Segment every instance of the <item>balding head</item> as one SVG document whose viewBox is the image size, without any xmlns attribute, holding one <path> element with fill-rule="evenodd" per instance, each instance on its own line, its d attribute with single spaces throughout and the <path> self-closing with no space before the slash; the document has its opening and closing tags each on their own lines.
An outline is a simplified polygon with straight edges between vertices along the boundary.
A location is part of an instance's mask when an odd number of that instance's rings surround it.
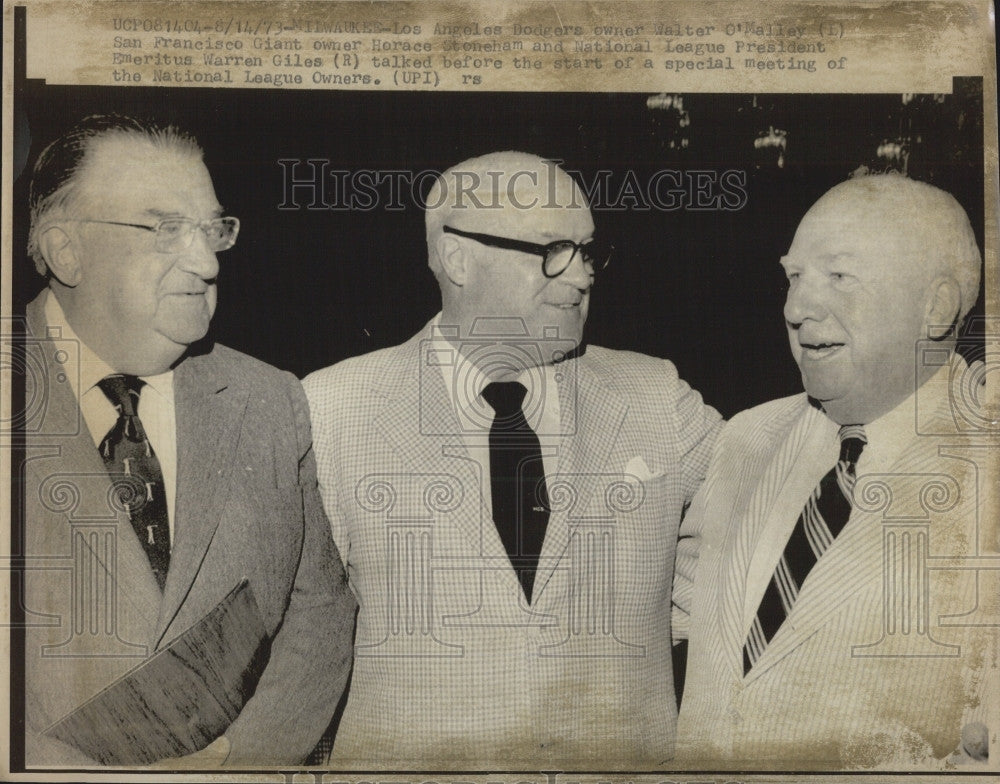
<svg viewBox="0 0 1000 784">
<path fill-rule="evenodd" d="M 960 319 L 964 317 L 974 305 L 979 293 L 981 257 L 974 233 L 965 211 L 955 198 L 941 189 L 894 173 L 853 178 L 832 188 L 817 201 L 802 220 L 803 227 L 811 220 L 822 220 L 831 215 L 855 233 L 882 237 L 894 263 L 924 277 L 928 283 L 941 274 L 955 278 L 960 290 Z"/>
<path fill-rule="evenodd" d="M 444 225 L 448 225 L 468 231 L 499 234 L 516 229 L 523 230 L 535 225 L 545 234 L 552 211 L 572 210 L 589 215 L 587 200 L 574 180 L 554 162 L 529 153 L 506 151 L 483 155 L 452 166 L 439 176 L 427 197 L 425 219 L 430 263 L 433 270 L 438 264 L 434 247 Z"/>
<path fill-rule="evenodd" d="M 946 350 L 955 347 L 954 327 L 976 302 L 981 258 L 966 213 L 952 196 L 936 188 L 893 174 L 852 179 L 831 189 L 806 213 L 783 263 L 790 282 L 784 311 L 793 355 L 801 368 L 805 390 L 823 405 L 829 415 L 842 424 L 866 424 L 897 406 L 933 374 L 934 369 L 917 362 L 917 345 L 921 340 L 934 339 Z"/>
<path fill-rule="evenodd" d="M 442 289 L 443 323 L 455 326 L 466 336 L 478 318 L 507 320 L 526 335 L 538 338 L 554 335 L 578 343 L 582 337 L 594 272 L 593 245 L 581 251 L 580 246 L 593 240 L 594 226 L 585 197 L 575 181 L 555 163 L 530 154 L 510 151 L 489 154 L 457 164 L 440 175 L 427 197 L 426 221 L 429 263 Z M 568 266 L 542 264 L 546 254 L 542 248 L 562 242 Z"/>
</svg>

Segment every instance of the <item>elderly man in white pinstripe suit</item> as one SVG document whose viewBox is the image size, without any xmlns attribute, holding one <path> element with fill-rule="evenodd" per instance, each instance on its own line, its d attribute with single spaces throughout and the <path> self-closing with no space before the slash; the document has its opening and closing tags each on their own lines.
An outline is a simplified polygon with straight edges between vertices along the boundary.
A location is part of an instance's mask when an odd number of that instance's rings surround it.
<svg viewBox="0 0 1000 784">
<path fill-rule="evenodd" d="M 581 344 L 592 285 L 609 254 L 597 241 L 585 197 L 566 171 L 535 156 L 508 151 L 466 161 L 443 173 L 430 193 L 426 218 L 430 267 L 441 286 L 443 310 L 407 343 L 340 363 L 307 377 L 321 487 L 335 537 L 360 606 L 352 686 L 330 762 L 336 766 L 488 769 L 629 768 L 662 764 L 673 754 L 676 711 L 672 684 L 670 602 L 675 547 L 681 513 L 702 481 L 720 419 L 664 360 Z"/>
<path fill-rule="evenodd" d="M 804 216 L 782 265 L 790 282 L 784 311 L 792 352 L 801 370 L 805 393 L 759 406 L 732 418 L 718 438 L 707 479 L 683 524 L 674 601 L 690 612 L 688 668 L 679 721 L 678 760 L 693 766 L 753 768 L 930 767 L 987 759 L 990 734 L 996 736 L 996 633 L 998 585 L 995 422 L 961 397 L 983 394 L 975 374 L 955 352 L 957 330 L 977 298 L 981 260 L 972 229 L 959 203 L 939 189 L 894 174 L 851 179 L 827 192 Z M 675 618 L 675 633 L 684 633 L 684 614 Z"/>
</svg>

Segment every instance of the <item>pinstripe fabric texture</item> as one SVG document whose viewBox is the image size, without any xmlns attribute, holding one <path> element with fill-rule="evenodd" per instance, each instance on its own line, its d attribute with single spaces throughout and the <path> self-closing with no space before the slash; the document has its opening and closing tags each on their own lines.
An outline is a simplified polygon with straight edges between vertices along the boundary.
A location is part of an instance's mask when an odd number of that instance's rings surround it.
<svg viewBox="0 0 1000 784">
<path fill-rule="evenodd" d="M 996 548 L 996 519 L 979 519 L 976 507 L 989 508 L 975 460 L 997 472 L 996 454 L 957 432 L 946 399 L 924 435 L 899 433 L 905 443 L 894 466 L 882 474 L 857 476 L 851 519 L 815 566 L 784 623 L 746 677 L 742 665 L 744 600 L 749 566 L 765 522 L 821 414 L 802 395 L 770 402 L 733 417 L 719 437 L 706 483 L 685 518 L 684 532 L 700 541 L 693 590 L 687 589 L 691 611 L 687 678 L 678 723 L 678 764 L 695 767 L 755 769 L 832 769 L 848 767 L 936 767 L 957 747 L 961 729 L 970 720 L 984 720 L 997 730 L 995 629 L 974 624 L 997 622 L 997 570 L 961 568 L 968 559 Z M 690 575 L 691 562 L 678 562 L 678 580 Z"/>
<path fill-rule="evenodd" d="M 757 610 L 743 649 L 744 674 L 748 672 L 760 657 L 769 642 L 787 618 L 810 571 L 849 520 L 857 460 L 867 440 L 861 426 L 849 425 L 840 427 L 841 453 L 837 463 L 820 481 L 802 511 Z"/>
<path fill-rule="evenodd" d="M 353 680 L 330 765 L 375 768 L 535 768 L 551 764 L 608 768 L 658 764 L 672 757 L 676 715 L 671 672 L 670 588 L 679 516 L 703 478 L 720 419 L 677 375 L 670 362 L 590 346 L 582 357 L 557 366 L 562 432 L 557 474 L 548 488 L 552 510 L 536 576 L 532 606 L 528 606 L 480 494 L 481 479 L 461 440 L 438 366 L 426 367 L 424 331 L 404 345 L 350 360 L 309 376 L 304 383 L 311 404 L 321 487 L 338 546 L 360 606 Z M 624 474 L 638 457 L 650 469 L 648 477 Z"/>
</svg>

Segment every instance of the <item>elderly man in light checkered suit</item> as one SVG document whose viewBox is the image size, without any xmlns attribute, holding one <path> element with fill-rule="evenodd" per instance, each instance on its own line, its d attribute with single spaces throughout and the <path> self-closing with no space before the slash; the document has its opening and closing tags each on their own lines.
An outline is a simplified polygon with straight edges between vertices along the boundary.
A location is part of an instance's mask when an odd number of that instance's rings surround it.
<svg viewBox="0 0 1000 784">
<path fill-rule="evenodd" d="M 359 604 L 353 682 L 330 762 L 335 766 L 487 769 L 620 768 L 660 765 L 673 755 L 676 713 L 671 662 L 671 588 L 680 515 L 702 481 L 721 419 L 666 361 L 582 343 L 592 286 L 610 254 L 595 236 L 591 214 L 580 188 L 563 169 L 533 155 L 505 151 L 464 162 L 443 173 L 428 196 L 426 218 L 429 265 L 442 290 L 442 310 L 408 342 L 314 372 L 304 383 L 311 406 L 321 489 L 336 541 Z"/>
</svg>

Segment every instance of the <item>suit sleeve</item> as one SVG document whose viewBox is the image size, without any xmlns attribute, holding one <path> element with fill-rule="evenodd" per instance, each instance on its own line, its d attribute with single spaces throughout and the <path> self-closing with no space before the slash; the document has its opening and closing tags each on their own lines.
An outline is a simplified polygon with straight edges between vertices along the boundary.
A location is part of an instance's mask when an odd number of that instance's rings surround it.
<svg viewBox="0 0 1000 784">
<path fill-rule="evenodd" d="M 718 436 L 723 426 L 722 419 L 715 409 L 705 404 L 700 395 L 681 380 L 677 404 L 677 421 L 682 423 L 680 434 L 680 481 L 688 507 L 682 519 L 677 547 L 672 595 L 672 631 L 674 642 L 688 638 L 691 604 L 706 494 L 704 485 Z"/>
<path fill-rule="evenodd" d="M 679 425 L 679 451 L 681 487 L 687 504 L 690 504 L 706 477 L 717 437 L 723 426 L 723 421 L 720 415 L 715 409 L 704 402 L 700 394 L 683 381 L 678 379 L 675 418 Z"/>
<path fill-rule="evenodd" d="M 252 698 L 225 734 L 233 746 L 226 764 L 298 764 L 305 760 L 327 728 L 347 682 L 352 664 L 354 623 L 357 606 L 346 582 L 342 561 L 335 548 L 319 494 L 306 399 L 298 381 L 289 376 L 291 406 L 294 413 L 299 451 L 299 480 L 303 502 L 303 544 L 295 580 L 282 624 L 272 642 L 270 659 Z"/>
<path fill-rule="evenodd" d="M 694 581 L 698 558 L 698 552 L 704 510 L 703 495 L 697 494 L 681 525 L 677 547 L 672 594 L 672 634 L 674 643 L 690 638 L 690 619 L 694 590 Z"/>
</svg>

